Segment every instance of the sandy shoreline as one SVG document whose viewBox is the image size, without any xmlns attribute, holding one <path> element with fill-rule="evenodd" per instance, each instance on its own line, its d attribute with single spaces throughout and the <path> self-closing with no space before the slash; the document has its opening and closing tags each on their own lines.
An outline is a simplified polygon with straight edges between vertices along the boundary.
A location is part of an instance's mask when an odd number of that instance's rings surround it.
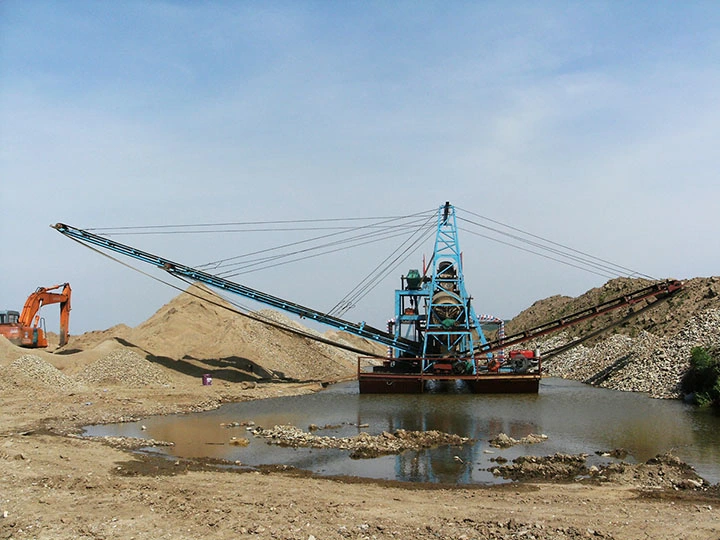
<svg viewBox="0 0 720 540">
<path fill-rule="evenodd" d="M 203 460 L 168 460 L 113 447 L 101 441 L 76 436 L 83 425 L 143 418 L 150 415 L 208 410 L 227 402 L 315 392 L 320 384 L 262 384 L 243 390 L 240 385 L 198 386 L 195 380 L 166 389 L 113 386 L 91 390 L 56 392 L 41 388 L 3 387 L 0 423 L 0 517 L 0 538 L 181 538 L 254 536 L 260 538 L 495 538 L 719 538 L 720 502 L 716 491 L 678 490 L 621 483 L 604 485 L 523 483 L 491 487 L 433 486 L 319 477 L 277 467 L 251 472 L 218 469 Z"/>
</svg>

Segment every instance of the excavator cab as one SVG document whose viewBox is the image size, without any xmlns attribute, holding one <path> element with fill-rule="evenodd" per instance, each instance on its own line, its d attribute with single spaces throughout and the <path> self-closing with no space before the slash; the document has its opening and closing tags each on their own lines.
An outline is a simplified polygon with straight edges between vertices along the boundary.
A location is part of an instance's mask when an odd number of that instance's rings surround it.
<svg viewBox="0 0 720 540">
<path fill-rule="evenodd" d="M 29 296 L 21 313 L 16 311 L 0 311 L 0 335 L 4 336 L 14 344 L 22 347 L 35 348 L 44 348 L 48 346 L 45 328 L 45 322 L 38 312 L 45 305 L 59 303 L 60 307 L 60 334 L 59 345 L 64 346 L 68 340 L 68 336 L 71 290 L 69 283 L 48 287 L 39 287 Z M 54 292 L 60 288 L 60 292 Z"/>
<path fill-rule="evenodd" d="M 15 311 L 7 310 L 9 311 L 0 311 L 0 324 L 14 324 L 18 323 L 20 314 L 19 312 Z"/>
</svg>

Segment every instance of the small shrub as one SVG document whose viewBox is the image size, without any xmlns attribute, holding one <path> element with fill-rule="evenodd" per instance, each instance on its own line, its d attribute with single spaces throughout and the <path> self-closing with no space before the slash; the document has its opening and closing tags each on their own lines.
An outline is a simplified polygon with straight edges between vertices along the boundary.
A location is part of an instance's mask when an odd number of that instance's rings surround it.
<svg viewBox="0 0 720 540">
<path fill-rule="evenodd" d="M 683 391 L 687 394 L 694 394 L 694 400 L 697 405 L 702 407 L 706 407 L 711 405 L 720 407 L 720 350 L 717 348 L 694 347 L 691 351 L 691 355 L 690 368 L 683 378 L 682 386 Z"/>
</svg>

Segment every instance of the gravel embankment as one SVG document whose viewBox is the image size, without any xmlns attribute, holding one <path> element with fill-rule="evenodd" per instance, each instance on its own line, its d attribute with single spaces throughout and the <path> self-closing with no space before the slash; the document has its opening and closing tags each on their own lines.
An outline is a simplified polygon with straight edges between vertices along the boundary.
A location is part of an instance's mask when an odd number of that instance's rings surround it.
<svg viewBox="0 0 720 540">
<path fill-rule="evenodd" d="M 711 309 L 692 317 L 678 334 L 671 338 L 663 338 L 642 330 L 635 338 L 619 334 L 613 335 L 591 348 L 580 345 L 543 363 L 546 375 L 572 379 L 615 390 L 645 392 L 656 398 L 682 398 L 680 383 L 689 366 L 691 349 L 696 346 L 706 346 L 720 343 L 720 309 Z M 561 344 L 563 337 L 557 337 L 544 341 L 540 346 L 541 350 L 548 350 Z"/>
</svg>

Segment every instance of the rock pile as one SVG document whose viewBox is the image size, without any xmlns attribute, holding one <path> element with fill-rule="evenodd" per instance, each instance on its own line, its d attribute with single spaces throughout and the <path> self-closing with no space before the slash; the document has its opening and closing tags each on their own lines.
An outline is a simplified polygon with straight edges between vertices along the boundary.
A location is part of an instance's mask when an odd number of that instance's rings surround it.
<svg viewBox="0 0 720 540">
<path fill-rule="evenodd" d="M 119 384 L 127 386 L 166 386 L 171 382 L 167 372 L 144 358 L 134 351 L 127 349 L 112 352 L 86 368 L 77 375 L 78 381 L 88 384 Z"/>
<path fill-rule="evenodd" d="M 683 289 L 666 301 L 657 303 L 650 310 L 640 313 L 632 319 L 623 321 L 623 317 L 627 314 L 627 310 L 620 309 L 596 319 L 591 319 L 567 329 L 567 334 L 574 338 L 606 326 L 611 322 L 620 323 L 615 332 L 635 336 L 641 330 L 647 330 L 656 335 L 670 337 L 675 336 L 692 317 L 706 310 L 720 308 L 720 276 L 704 278 L 695 278 L 684 281 Z M 510 335 L 594 306 L 614 298 L 618 298 L 650 285 L 652 282 L 643 279 L 620 278 L 611 280 L 599 287 L 590 290 L 576 298 L 554 296 L 538 301 L 512 319 L 506 326 L 506 334 Z M 652 302 L 644 301 L 633 306 L 636 311 Z"/>
<path fill-rule="evenodd" d="M 618 334 L 612 336 L 590 348 L 580 345 L 543 363 L 546 375 L 578 380 L 591 384 L 617 390 L 645 392 L 656 398 L 681 398 L 680 381 L 689 367 L 690 351 L 694 346 L 705 346 L 720 343 L 720 309 L 710 309 L 691 317 L 679 333 L 670 338 L 659 337 L 643 330 L 635 337 Z M 547 350 L 559 345 L 557 336 L 553 341 L 545 341 L 540 349 Z"/>
<path fill-rule="evenodd" d="M 393 433 L 385 432 L 379 435 L 372 435 L 364 432 L 352 437 L 336 437 L 318 436 L 291 425 L 277 425 L 270 429 L 257 428 L 252 432 L 255 436 L 267 438 L 269 444 L 294 447 L 332 448 L 352 451 L 350 457 L 354 459 L 372 458 L 390 454 L 398 454 L 406 450 L 418 450 L 440 446 L 460 446 L 468 442 L 469 438 L 437 431 L 408 431 L 401 429 L 397 430 Z"/>
<path fill-rule="evenodd" d="M 14 384 L 21 381 L 25 384 L 56 388 L 62 390 L 70 390 L 75 388 L 77 384 L 73 379 L 64 374 L 52 365 L 36 355 L 26 354 L 15 360 L 5 368 L 5 372 L 0 378 L 5 381 L 5 384 Z"/>
<path fill-rule="evenodd" d="M 706 490 L 711 487 L 709 483 L 697 474 L 693 468 L 672 454 L 661 454 L 641 464 L 635 465 L 622 462 L 613 462 L 599 466 L 595 465 L 588 467 L 586 463 L 587 454 L 572 455 L 557 453 L 550 456 L 521 456 L 513 460 L 512 464 L 499 466 L 492 469 L 494 475 L 513 480 L 552 481 L 565 482 L 586 479 L 590 479 L 601 482 L 610 482 L 636 486 L 640 488 L 666 488 L 678 490 Z"/>
<path fill-rule="evenodd" d="M 520 439 L 515 439 L 504 433 L 501 433 L 497 436 L 489 441 L 490 446 L 497 448 L 508 448 L 520 444 L 535 444 L 546 441 L 549 438 L 545 435 L 541 434 L 531 434 Z"/>
<path fill-rule="evenodd" d="M 540 540 L 613 540 L 614 536 L 592 529 L 580 529 L 574 526 L 560 527 L 554 527 L 546 525 L 542 522 L 525 522 L 514 519 L 502 521 L 480 521 L 467 517 L 464 521 L 467 528 L 465 533 L 456 538 L 479 538 L 497 540 L 535 539 Z M 445 531 L 436 531 L 428 525 L 426 529 L 438 538 L 457 537 L 441 533 Z"/>
<path fill-rule="evenodd" d="M 492 473 L 496 476 L 501 476 L 506 479 L 519 480 L 571 481 L 580 476 L 590 474 L 586 464 L 587 454 L 572 455 L 557 453 L 553 455 L 541 457 L 535 456 L 521 456 L 513 460 L 512 464 L 500 466 L 492 469 Z"/>
<path fill-rule="evenodd" d="M 120 448 L 130 450 L 138 450 L 143 448 L 156 447 L 167 447 L 174 446 L 173 442 L 164 441 L 152 439 L 147 439 L 132 437 L 103 436 L 101 437 L 96 437 L 95 439 L 102 441 L 116 448 Z"/>
</svg>

